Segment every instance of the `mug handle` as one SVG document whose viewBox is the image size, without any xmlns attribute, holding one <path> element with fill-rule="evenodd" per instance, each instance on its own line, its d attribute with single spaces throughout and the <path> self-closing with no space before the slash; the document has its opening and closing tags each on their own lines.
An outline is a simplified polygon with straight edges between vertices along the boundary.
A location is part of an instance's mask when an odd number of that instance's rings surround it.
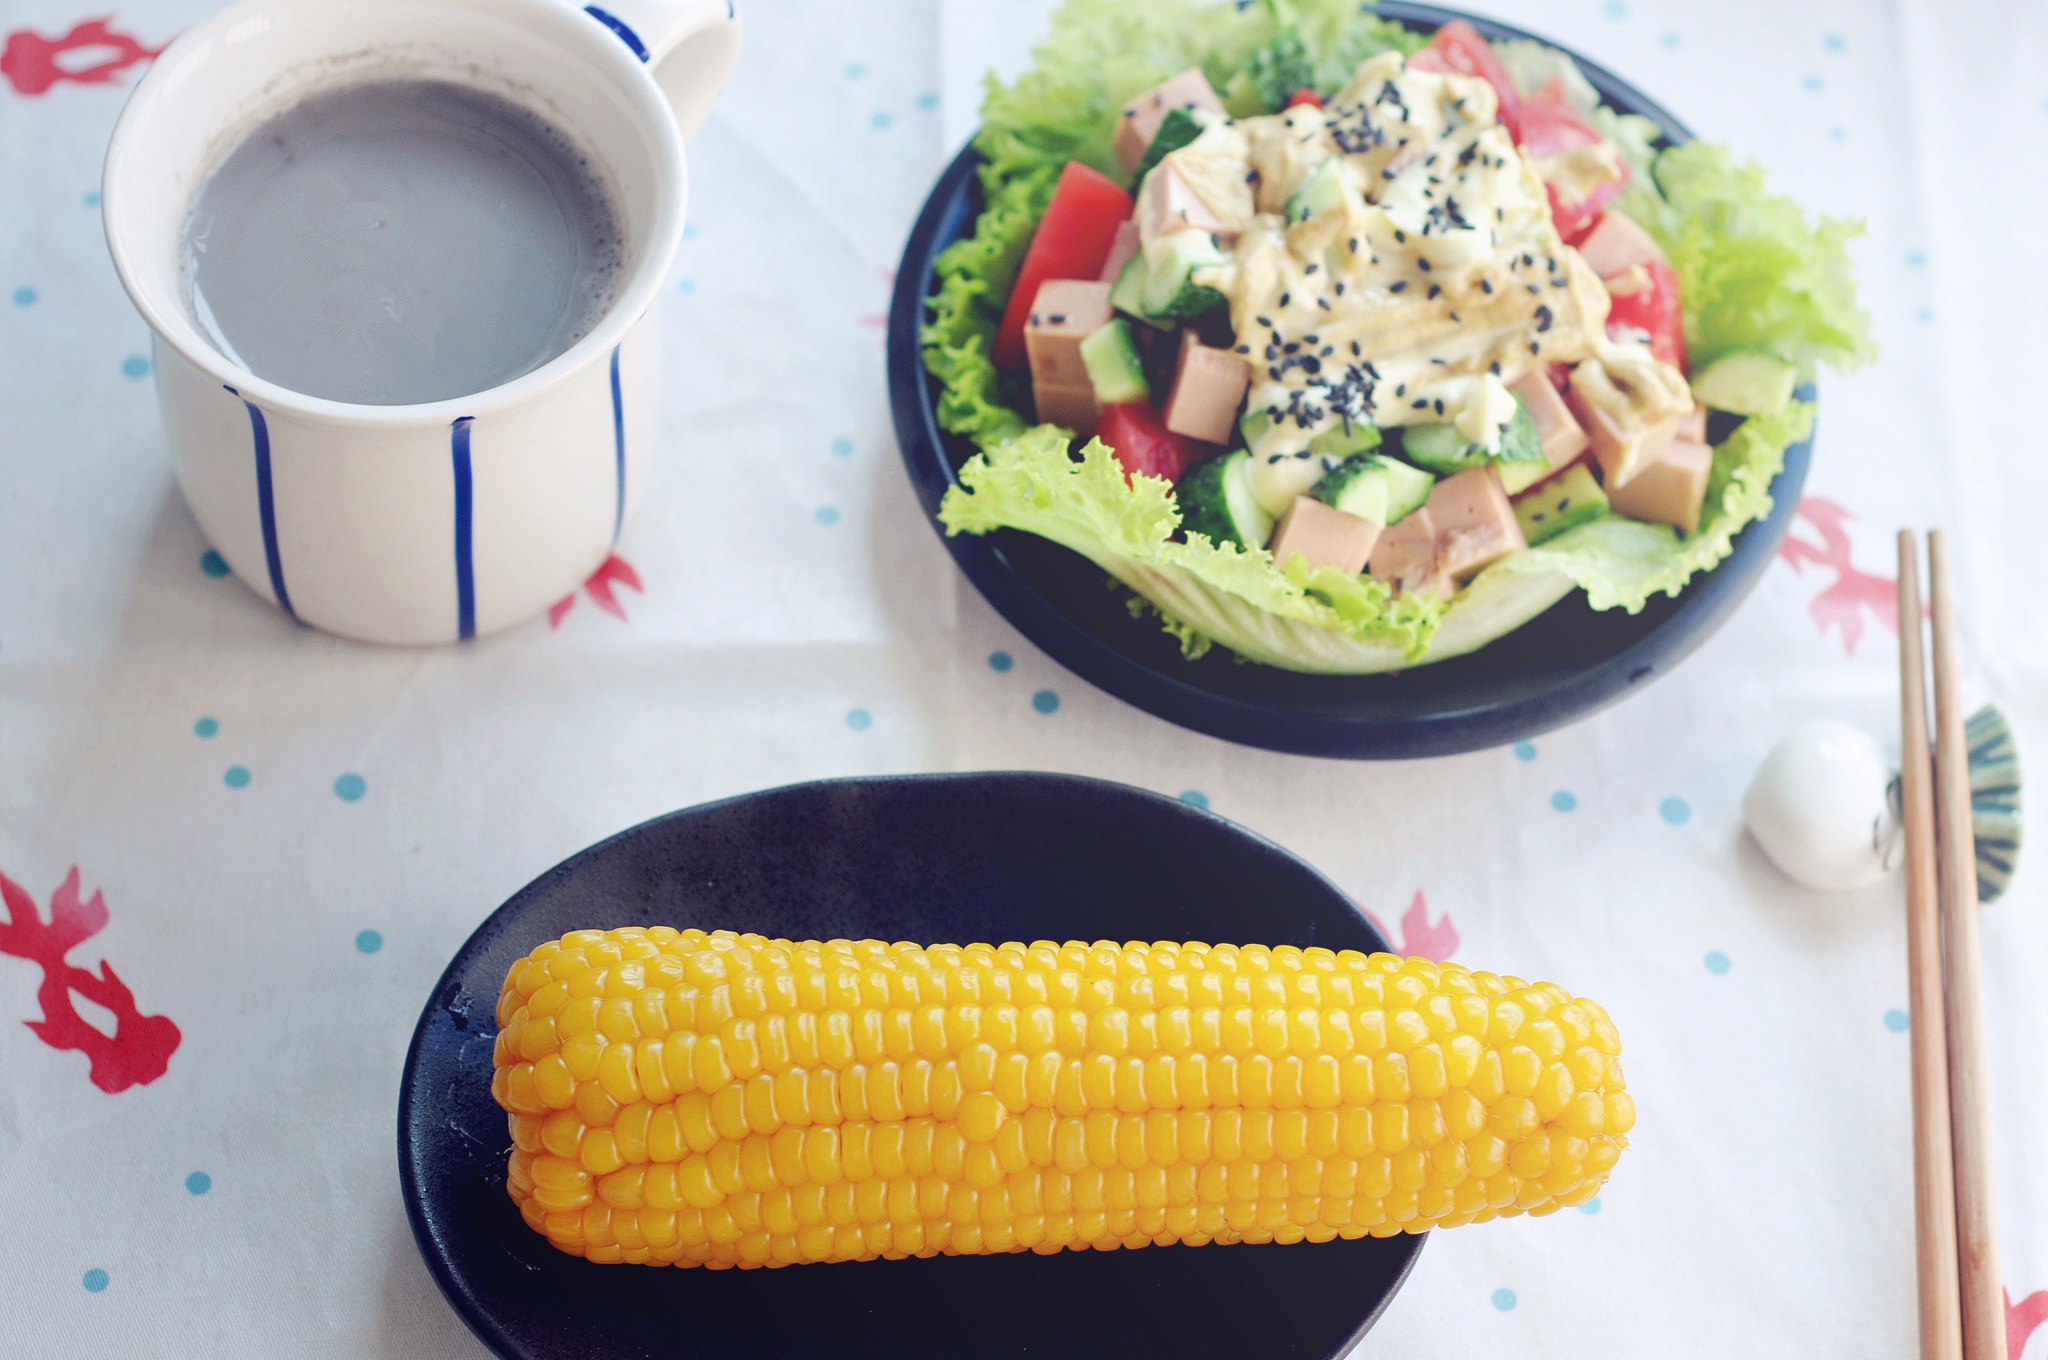
<svg viewBox="0 0 2048 1360">
<path fill-rule="evenodd" d="M 583 10 L 615 33 L 645 63 L 669 101 L 678 127 L 685 141 L 695 135 L 734 69 L 738 56 L 742 30 L 731 0 L 603 0 L 602 4 L 586 4 Z"/>
</svg>

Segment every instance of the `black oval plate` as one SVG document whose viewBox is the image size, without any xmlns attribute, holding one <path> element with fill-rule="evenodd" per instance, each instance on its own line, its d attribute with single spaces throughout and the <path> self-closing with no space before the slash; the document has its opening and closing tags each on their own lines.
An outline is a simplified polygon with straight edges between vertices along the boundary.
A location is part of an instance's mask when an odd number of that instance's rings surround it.
<svg viewBox="0 0 2048 1360">
<path fill-rule="evenodd" d="M 1657 596 L 1637 615 L 1591 609 L 1577 590 L 1537 619 L 1472 654 L 1393 675 L 1354 677 L 1308 675 L 1237 660 L 1220 648 L 1198 662 L 1187 662 L 1154 619 L 1131 617 L 1122 591 L 1104 590 L 1105 573 L 1078 554 L 1020 531 L 947 537 L 936 516 L 973 446 L 938 429 L 933 402 L 936 385 L 924 368 L 918 340 L 939 252 L 971 231 L 980 207 L 978 155 L 970 144 L 943 174 L 918 217 L 897 275 L 887 340 L 889 381 L 896 432 L 913 488 L 955 561 L 1001 615 L 1060 663 L 1110 693 L 1160 718 L 1227 740 L 1288 753 L 1370 759 L 1437 756 L 1493 747 L 1547 731 L 1595 712 L 1684 659 L 1728 617 L 1768 566 L 1789 527 L 1810 462 L 1812 439 L 1791 447 L 1772 487 L 1774 510 L 1738 534 L 1731 557 L 1693 580 L 1677 598 Z M 1603 68 L 1571 54 L 1608 105 L 1654 119 L 1674 144 L 1691 140 L 1691 133 L 1662 108 Z M 1446 9 L 1388 1 L 1378 12 L 1422 31 L 1465 17 L 1490 39 L 1532 37 L 1512 26 Z M 1735 422 L 1717 417 L 1716 438 Z"/>
<path fill-rule="evenodd" d="M 1294 855 L 1218 817 L 1149 792 L 1068 775 L 1001 773 L 829 781 L 757 793 L 656 818 L 576 855 L 524 888 L 482 924 L 445 971 L 417 1026 L 404 1071 L 397 1136 L 403 1193 L 417 1243 L 436 1281 L 462 1318 L 499 1355 L 523 1360 L 673 1356 L 702 1360 L 982 1360 L 987 1357 L 1136 1360 L 1140 1357 L 1341 1357 L 1371 1325 L 1422 1250 L 1422 1236 L 1299 1244 L 874 1261 L 747 1271 L 598 1266 L 557 1252 L 523 1223 L 506 1191 L 507 1120 L 490 1095 L 495 1001 L 510 963 L 572 929 L 638 924 L 750 931 L 790 938 L 876 938 L 930 942 L 1169 939 L 1386 950 L 1387 943 L 1338 888 Z"/>
</svg>

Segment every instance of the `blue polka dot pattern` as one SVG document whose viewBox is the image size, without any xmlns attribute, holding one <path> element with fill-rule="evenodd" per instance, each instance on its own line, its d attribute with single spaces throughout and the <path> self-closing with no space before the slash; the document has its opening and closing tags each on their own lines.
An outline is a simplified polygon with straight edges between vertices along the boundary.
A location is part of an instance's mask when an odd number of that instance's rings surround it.
<svg viewBox="0 0 2048 1360">
<path fill-rule="evenodd" d="M 866 73 L 866 67 L 860 62 L 850 62 L 844 68 L 844 75 L 851 80 L 861 79 Z"/>
<path fill-rule="evenodd" d="M 382 948 L 384 940 L 380 932 L 374 929 L 364 929 L 357 934 L 354 941 L 356 949 L 363 954 L 374 954 Z"/>
<path fill-rule="evenodd" d="M 1844 36 L 1838 33 L 1828 33 L 1823 40 L 1824 45 L 1829 51 L 1838 53 L 1846 50 L 1847 42 Z"/>
<path fill-rule="evenodd" d="M 1597 1215 L 1601 1210 L 1602 1206 L 1600 1198 L 1596 1196 L 1577 1207 L 1581 1213 L 1588 1216 Z"/>
<path fill-rule="evenodd" d="M 231 570 L 223 557 L 215 550 L 209 549 L 204 552 L 199 560 L 200 569 L 206 576 L 218 578 L 227 576 Z"/>
<path fill-rule="evenodd" d="M 1716 950 L 1705 954 L 1704 965 L 1708 972 L 1718 976 L 1727 974 L 1733 965 L 1727 953 Z"/>
<path fill-rule="evenodd" d="M 685 224 L 683 235 L 683 240 L 690 240 L 695 238 L 699 233 L 699 228 L 695 222 Z"/>
<path fill-rule="evenodd" d="M 344 773 L 334 781 L 333 790 L 337 797 L 346 802 L 355 802 L 361 800 L 367 792 L 367 783 L 361 775 L 354 773 Z"/>
<path fill-rule="evenodd" d="M 12 295 L 12 301 L 17 307 L 26 308 L 31 306 L 37 301 L 38 295 L 36 288 L 28 286 L 22 286 L 15 289 Z"/>
<path fill-rule="evenodd" d="M 1668 31 L 1661 35 L 1661 41 L 1665 47 L 1675 49 L 1681 45 L 1681 35 L 1675 31 Z"/>
<path fill-rule="evenodd" d="M 1577 803 L 1575 795 L 1566 790 L 1558 790 L 1551 795 L 1550 803 L 1555 810 L 1561 813 L 1569 813 L 1575 810 Z"/>
<path fill-rule="evenodd" d="M 886 130 L 893 124 L 893 116 L 886 111 L 878 111 L 871 115 L 870 122 L 871 126 L 877 130 Z"/>
<path fill-rule="evenodd" d="M 813 514 L 818 524 L 829 527 L 837 523 L 840 517 L 840 513 L 834 506 L 820 506 Z"/>
<path fill-rule="evenodd" d="M 872 715 L 865 708 L 855 708 L 848 712 L 845 720 L 848 727 L 855 732 L 866 731 L 872 724 Z"/>
<path fill-rule="evenodd" d="M 127 357 L 123 362 L 121 368 L 124 375 L 133 380 L 139 380 L 148 376 L 151 368 L 149 358 L 140 354 L 135 354 Z"/>
<path fill-rule="evenodd" d="M 1802 87 L 1808 91 L 1816 93 L 1822 90 L 1824 83 L 1821 77 L 1817 74 L 1810 73 L 1802 78 Z"/>
<path fill-rule="evenodd" d="M 1904 1033 L 1910 1029 L 1910 1016 L 1904 1009 L 1892 1008 L 1885 1011 L 1883 1017 L 1883 1022 L 1886 1028 L 1895 1033 Z"/>
<path fill-rule="evenodd" d="M 85 1272 L 80 1283 L 90 1293 L 97 1294 L 106 1290 L 110 1283 L 110 1276 L 104 1269 L 92 1268 Z"/>
<path fill-rule="evenodd" d="M 90 208 L 97 208 L 101 203 L 100 194 L 96 191 L 92 191 L 85 194 L 82 199 L 83 206 Z"/>
<path fill-rule="evenodd" d="M 1924 268 L 1929 260 L 1924 251 L 1916 249 L 1907 252 L 1905 256 L 1905 263 L 1912 268 Z"/>
<path fill-rule="evenodd" d="M 854 452 L 854 444 L 852 440 L 844 437 L 833 440 L 830 446 L 830 450 L 833 456 L 843 458 L 851 457 Z"/>
<path fill-rule="evenodd" d="M 1490 1298 L 1492 1305 L 1496 1310 L 1503 1312 L 1513 1311 L 1517 1304 L 1517 1297 L 1513 1291 L 1505 1288 L 1495 1289 Z"/>
<path fill-rule="evenodd" d="M 217 720 L 209 716 L 200 718 L 194 723 L 193 728 L 195 735 L 203 739 L 213 737 L 218 733 L 219 727 Z"/>
<path fill-rule="evenodd" d="M 1923 324 L 1931 323 L 1934 318 L 1934 313 L 1932 309 L 1928 307 L 1920 307 L 1916 314 L 1916 319 Z"/>
<path fill-rule="evenodd" d="M 1524 762 L 1533 762 L 1537 757 L 1537 748 L 1532 742 L 1522 741 L 1515 744 L 1512 751 L 1517 760 Z"/>
<path fill-rule="evenodd" d="M 1685 799 L 1675 796 L 1668 797 L 1661 802 L 1658 809 L 1660 817 L 1667 823 L 1674 826 L 1682 825 L 1689 821 L 1693 811 Z"/>
<path fill-rule="evenodd" d="M 1610 19 L 1619 20 L 1625 18 L 1627 14 L 1627 6 L 1623 0 L 1605 0 L 1602 9 L 1604 14 Z"/>
<path fill-rule="evenodd" d="M 1008 651 L 998 650 L 991 653 L 988 658 L 988 663 L 991 669 L 998 673 L 1006 673 L 1014 667 L 1014 659 Z"/>
<path fill-rule="evenodd" d="M 922 110 L 931 110 L 936 108 L 938 104 L 938 95 L 934 92 L 927 91 L 919 94 L 916 98 L 916 106 Z"/>
<path fill-rule="evenodd" d="M 251 781 L 251 773 L 244 765 L 233 765 L 226 770 L 223 777 L 226 785 L 234 789 L 240 789 L 247 786 Z"/>
<path fill-rule="evenodd" d="M 189 1194 L 196 1196 L 202 1196 L 209 1192 L 212 1187 L 211 1177 L 204 1171 L 194 1171 L 185 1178 L 184 1185 Z"/>
<path fill-rule="evenodd" d="M 1060 707 L 1060 699 L 1056 692 L 1049 689 L 1037 691 L 1032 697 L 1031 702 L 1034 709 L 1039 713 L 1049 715 L 1055 712 Z"/>
<path fill-rule="evenodd" d="M 1840 142 L 1846 140 L 1848 134 L 1845 128 L 1838 126 L 1831 129 L 1831 136 L 1833 140 Z"/>
<path fill-rule="evenodd" d="M 1212 806 L 1209 797 L 1200 790 L 1188 789 L 1177 795 L 1180 801 L 1200 809 L 1207 810 Z"/>
<path fill-rule="evenodd" d="M 678 292 L 685 295 L 693 294 L 696 290 L 697 286 L 696 280 L 691 277 L 685 277 L 678 280 L 677 287 Z"/>
</svg>

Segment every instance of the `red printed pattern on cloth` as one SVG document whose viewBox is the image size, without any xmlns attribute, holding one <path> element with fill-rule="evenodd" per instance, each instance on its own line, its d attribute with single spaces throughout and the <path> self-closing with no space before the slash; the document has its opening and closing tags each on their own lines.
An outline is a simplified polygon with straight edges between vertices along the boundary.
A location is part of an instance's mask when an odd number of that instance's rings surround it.
<svg viewBox="0 0 2048 1360">
<path fill-rule="evenodd" d="M 131 66 L 152 59 L 164 49 L 146 47 L 133 36 L 110 29 L 108 18 L 82 21 L 60 38 L 48 39 L 28 28 L 10 33 L 0 54 L 0 72 L 22 96 L 40 96 L 62 80 L 84 85 L 114 83 L 117 76 Z M 63 63 L 59 58 L 81 52 L 95 55 L 81 62 Z"/>
<path fill-rule="evenodd" d="M 614 584 L 623 586 L 644 594 L 644 587 L 635 569 L 625 559 L 613 554 L 587 579 L 582 588 L 599 608 L 622 621 L 628 621 L 625 609 L 614 592 Z M 575 605 L 578 596 L 573 592 L 549 607 L 548 615 L 551 628 L 556 628 Z"/>
<path fill-rule="evenodd" d="M 1796 517 L 1812 525 L 1819 533 L 1819 544 L 1790 533 L 1779 547 L 1779 555 L 1801 574 L 1809 563 L 1832 571 L 1836 579 L 1809 604 L 1809 611 L 1823 636 L 1832 628 L 1839 631 L 1847 654 L 1853 655 L 1863 634 L 1865 610 L 1892 633 L 1897 631 L 1897 579 L 1863 572 L 1852 564 L 1853 545 L 1843 524 L 1854 517 L 1840 505 L 1824 498 L 1806 497 L 1797 506 Z"/>
<path fill-rule="evenodd" d="M 50 898 L 50 920 L 45 924 L 30 893 L 0 874 L 0 900 L 4 900 L 8 918 L 0 927 L 0 952 L 39 964 L 44 974 L 37 996 L 44 1016 L 23 1023 L 45 1043 L 56 1050 L 84 1052 L 90 1060 L 90 1081 L 108 1095 L 161 1078 L 182 1038 L 178 1026 L 166 1016 L 140 1015 L 132 993 L 103 958 L 98 975 L 64 962 L 68 951 L 104 928 L 110 918 L 101 893 L 81 901 L 79 871 L 75 866 Z M 73 993 L 111 1012 L 117 1022 L 110 1036 L 81 1017 L 71 998 Z"/>
<path fill-rule="evenodd" d="M 1447 912 L 1434 923 L 1430 923 L 1425 894 L 1419 889 L 1400 919 L 1400 929 L 1398 934 L 1368 908 L 1364 912 L 1372 923 L 1390 942 L 1395 952 L 1406 956 L 1423 957 L 1438 962 L 1448 961 L 1459 946 L 1460 937 Z"/>
<path fill-rule="evenodd" d="M 2016 1304 L 2012 1302 L 2010 1291 L 2006 1289 L 2003 1293 L 2006 1308 L 2008 1360 L 2019 1360 L 2029 1339 L 2044 1322 L 2048 1322 L 2048 1290 L 2040 1290 L 2028 1295 Z"/>
</svg>

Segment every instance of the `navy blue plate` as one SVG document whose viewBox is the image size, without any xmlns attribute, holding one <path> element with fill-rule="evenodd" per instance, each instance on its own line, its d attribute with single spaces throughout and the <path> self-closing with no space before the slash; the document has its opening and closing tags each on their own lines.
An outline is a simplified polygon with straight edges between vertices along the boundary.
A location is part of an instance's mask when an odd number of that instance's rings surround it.
<svg viewBox="0 0 2048 1360">
<path fill-rule="evenodd" d="M 828 781 L 757 793 L 656 818 L 574 856 L 519 892 L 476 930 L 442 976 L 418 1023 L 404 1070 L 397 1135 L 403 1193 L 418 1247 L 451 1305 L 495 1353 L 524 1360 L 674 1356 L 700 1360 L 976 1360 L 1024 1356 L 1079 1360 L 1342 1357 L 1380 1314 L 1422 1250 L 1420 1235 L 1323 1243 L 876 1261 L 745 1271 L 599 1266 L 557 1252 L 523 1223 L 506 1191 L 507 1120 L 490 1095 L 495 1001 L 510 963 L 568 930 L 633 924 L 732 929 L 792 938 L 875 938 L 929 942 L 1170 939 L 1384 950 L 1388 944 L 1337 887 L 1290 853 L 1220 818 L 1157 794 L 1067 775 L 1000 773 Z"/>
<path fill-rule="evenodd" d="M 1290 753 L 1369 759 L 1425 757 L 1488 748 L 1545 732 L 1598 710 L 1684 659 L 1728 617 L 1769 565 L 1790 524 L 1810 464 L 1811 439 L 1790 448 L 1772 488 L 1774 511 L 1738 534 L 1731 558 L 1698 577 L 1676 598 L 1658 596 L 1636 615 L 1591 609 L 1576 591 L 1536 620 L 1470 655 L 1390 676 L 1319 677 L 1238 661 L 1221 648 L 1190 664 L 1153 618 L 1132 618 L 1123 592 L 1104 589 L 1105 573 L 1078 554 L 1020 531 L 947 538 L 936 517 L 941 501 L 973 447 L 938 428 L 933 404 L 936 385 L 924 368 L 918 341 L 939 252 L 971 231 L 982 204 L 975 174 L 980 158 L 970 144 L 942 175 L 913 229 L 897 276 L 887 341 L 890 393 L 897 436 L 914 489 L 956 562 L 1000 614 L 1051 656 L 1087 680 L 1157 717 L 1227 740 Z M 1691 133 L 1666 111 L 1604 69 L 1572 54 L 1605 103 L 1655 120 L 1673 144 L 1691 140 Z M 1445 9 L 1387 1 L 1379 13 L 1426 32 L 1453 18 L 1466 18 L 1490 39 L 1531 37 L 1519 28 Z M 1711 432 L 1724 438 L 1729 421 Z"/>
</svg>

